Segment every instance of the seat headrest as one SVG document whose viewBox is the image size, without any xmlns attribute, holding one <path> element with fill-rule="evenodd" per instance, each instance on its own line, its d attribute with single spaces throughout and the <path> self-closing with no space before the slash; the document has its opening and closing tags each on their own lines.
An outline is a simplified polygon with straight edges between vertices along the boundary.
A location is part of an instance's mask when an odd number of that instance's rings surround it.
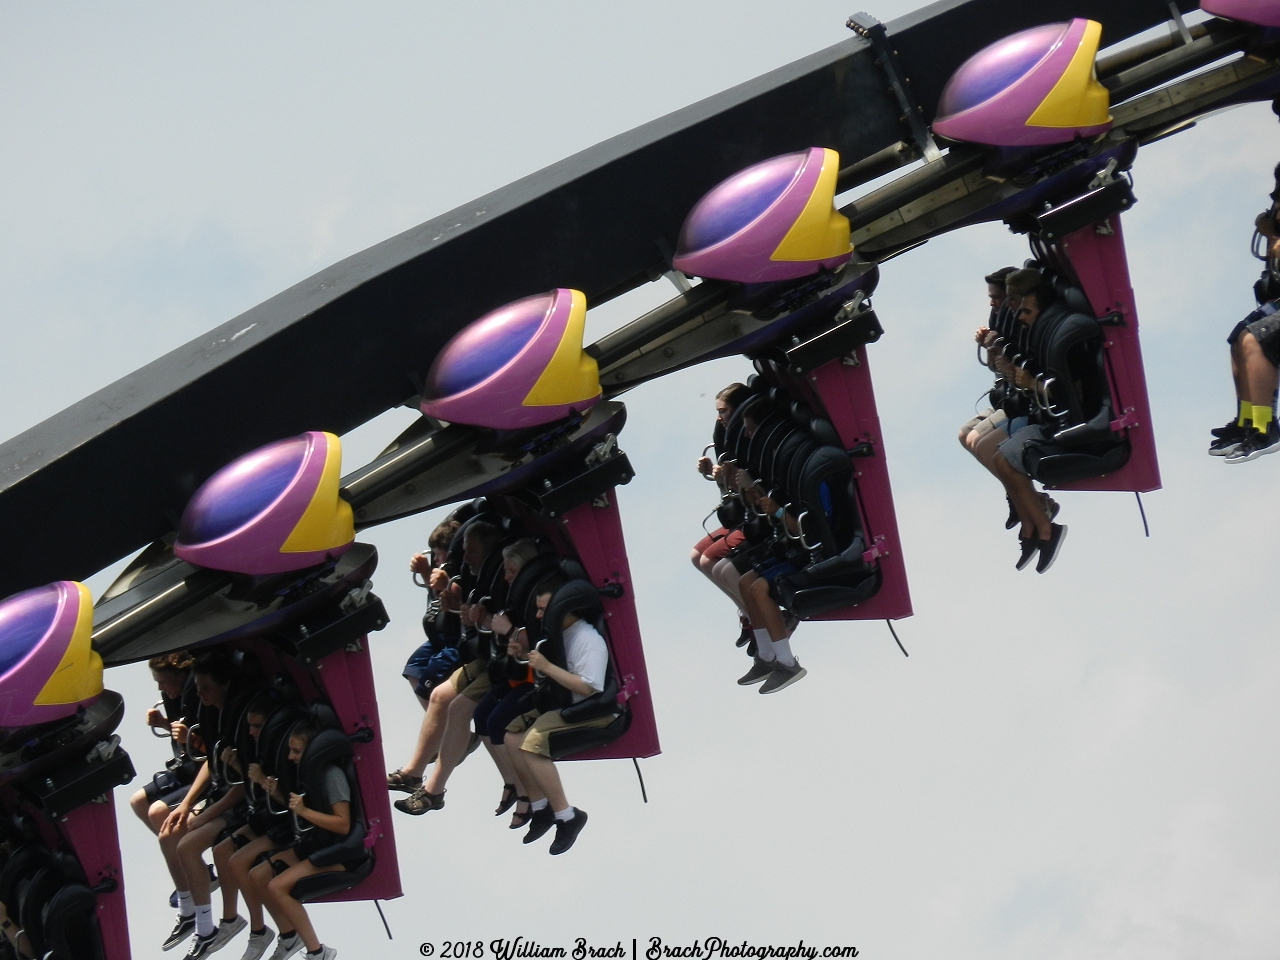
<svg viewBox="0 0 1280 960">
<path fill-rule="evenodd" d="M 314 725 L 322 731 L 327 730 L 341 730 L 341 723 L 332 707 L 321 701 L 315 701 L 307 707 L 308 714 Z"/>
<path fill-rule="evenodd" d="M 825 445 L 839 445 L 841 441 L 838 434 L 830 422 L 824 418 L 814 417 L 809 421 L 809 430 L 818 442 Z"/>
<path fill-rule="evenodd" d="M 804 401 L 794 401 L 791 406 L 791 416 L 796 423 L 802 426 L 807 426 L 813 415 L 809 406 Z"/>
<path fill-rule="evenodd" d="M 572 558 L 561 558 L 559 563 L 562 574 L 571 581 L 581 580 L 586 581 L 587 576 L 585 570 L 577 560 Z"/>
<path fill-rule="evenodd" d="M 353 756 L 351 741 L 345 734 L 338 730 L 320 730 L 308 743 L 299 762 L 299 778 L 302 782 L 310 784 L 316 781 L 318 773 L 327 765 L 336 765 L 341 766 Z"/>
<path fill-rule="evenodd" d="M 561 586 L 550 599 L 543 617 L 543 629 L 546 636 L 557 643 L 562 639 L 562 624 L 565 616 L 572 614 L 593 624 L 602 611 L 598 590 L 587 579 L 573 579 Z"/>
</svg>

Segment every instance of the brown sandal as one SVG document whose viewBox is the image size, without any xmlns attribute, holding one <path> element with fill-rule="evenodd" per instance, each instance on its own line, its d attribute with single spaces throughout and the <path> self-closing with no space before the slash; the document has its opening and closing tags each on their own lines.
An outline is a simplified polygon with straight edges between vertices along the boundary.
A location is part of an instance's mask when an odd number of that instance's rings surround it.
<svg viewBox="0 0 1280 960">
<path fill-rule="evenodd" d="M 396 801 L 393 805 L 400 811 L 416 816 L 422 815 L 429 811 L 441 809 L 445 806 L 444 791 L 438 794 L 430 793 L 420 787 L 408 798 Z"/>
<path fill-rule="evenodd" d="M 516 798 L 517 808 L 512 814 L 512 818 L 509 828 L 515 830 L 523 828 L 529 821 L 532 817 L 533 812 L 531 808 L 531 802 L 529 797 L 525 796 L 519 796 Z M 520 810 L 518 804 L 525 804 L 525 810 Z"/>
<path fill-rule="evenodd" d="M 495 816 L 500 816 L 508 811 L 517 802 L 518 798 L 516 785 L 511 783 L 505 783 L 500 803 L 495 810 Z"/>
<path fill-rule="evenodd" d="M 397 769 L 387 774 L 387 789 L 413 794 L 422 786 L 422 777 L 408 774 L 401 769 Z"/>
</svg>

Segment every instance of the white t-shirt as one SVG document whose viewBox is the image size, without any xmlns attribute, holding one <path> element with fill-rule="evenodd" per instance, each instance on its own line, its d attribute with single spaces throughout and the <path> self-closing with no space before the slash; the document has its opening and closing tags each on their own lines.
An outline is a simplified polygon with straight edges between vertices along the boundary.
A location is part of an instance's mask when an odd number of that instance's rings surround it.
<svg viewBox="0 0 1280 960">
<path fill-rule="evenodd" d="M 594 627 L 585 621 L 578 620 L 563 631 L 564 648 L 568 672 L 581 678 L 595 692 L 603 691 L 608 661 L 608 650 L 603 638 Z M 572 693 L 573 703 L 585 699 L 583 694 Z"/>
</svg>

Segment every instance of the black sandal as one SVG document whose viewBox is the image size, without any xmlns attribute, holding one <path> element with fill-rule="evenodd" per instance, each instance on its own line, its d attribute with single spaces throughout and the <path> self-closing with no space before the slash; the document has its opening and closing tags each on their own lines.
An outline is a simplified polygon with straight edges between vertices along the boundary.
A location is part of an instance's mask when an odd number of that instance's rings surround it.
<svg viewBox="0 0 1280 960">
<path fill-rule="evenodd" d="M 495 810 L 495 816 L 500 816 L 505 813 L 514 806 L 518 798 L 516 784 L 509 783 L 505 783 L 500 803 Z"/>
<path fill-rule="evenodd" d="M 527 825 L 533 814 L 530 798 L 526 796 L 518 796 L 516 799 L 517 804 L 525 804 L 525 809 L 522 811 L 518 809 L 512 813 L 512 819 L 508 829 L 516 830 L 520 829 Z"/>
</svg>

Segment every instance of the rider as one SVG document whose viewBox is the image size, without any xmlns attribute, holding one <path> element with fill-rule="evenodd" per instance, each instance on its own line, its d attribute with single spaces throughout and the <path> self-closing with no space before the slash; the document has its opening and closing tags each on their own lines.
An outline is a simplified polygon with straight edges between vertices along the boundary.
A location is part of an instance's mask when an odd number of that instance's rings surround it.
<svg viewBox="0 0 1280 960">
<path fill-rule="evenodd" d="M 1210 455 L 1223 456 L 1228 463 L 1246 462 L 1280 449 L 1280 433 L 1273 416 L 1277 379 L 1277 367 L 1280 363 L 1280 318 L 1275 315 L 1280 304 L 1280 167 L 1279 163 L 1275 170 L 1276 187 L 1271 194 L 1272 205 L 1255 219 L 1255 239 L 1264 244 L 1266 267 L 1253 289 L 1258 308 L 1237 324 L 1229 336 L 1231 368 L 1238 405 L 1237 419 L 1211 431 L 1215 438 L 1209 448 Z"/>
<path fill-rule="evenodd" d="M 735 582 L 723 582 L 714 575 L 714 567 L 744 540 L 744 534 L 739 525 L 731 528 L 723 525 L 699 541 L 692 549 L 691 560 L 696 568 L 733 601 L 738 608 L 741 630 L 737 645 L 744 646 L 752 639 L 753 627 L 746 613 L 746 607 Z M 715 437 L 718 446 L 722 445 L 722 438 L 730 418 L 738 406 L 751 396 L 750 389 L 741 383 L 732 383 L 716 394 L 715 401 L 716 416 Z M 696 469 L 703 477 L 717 482 L 722 498 L 734 489 L 734 475 L 737 469 L 731 464 L 714 463 L 705 455 L 697 460 Z"/>
</svg>

